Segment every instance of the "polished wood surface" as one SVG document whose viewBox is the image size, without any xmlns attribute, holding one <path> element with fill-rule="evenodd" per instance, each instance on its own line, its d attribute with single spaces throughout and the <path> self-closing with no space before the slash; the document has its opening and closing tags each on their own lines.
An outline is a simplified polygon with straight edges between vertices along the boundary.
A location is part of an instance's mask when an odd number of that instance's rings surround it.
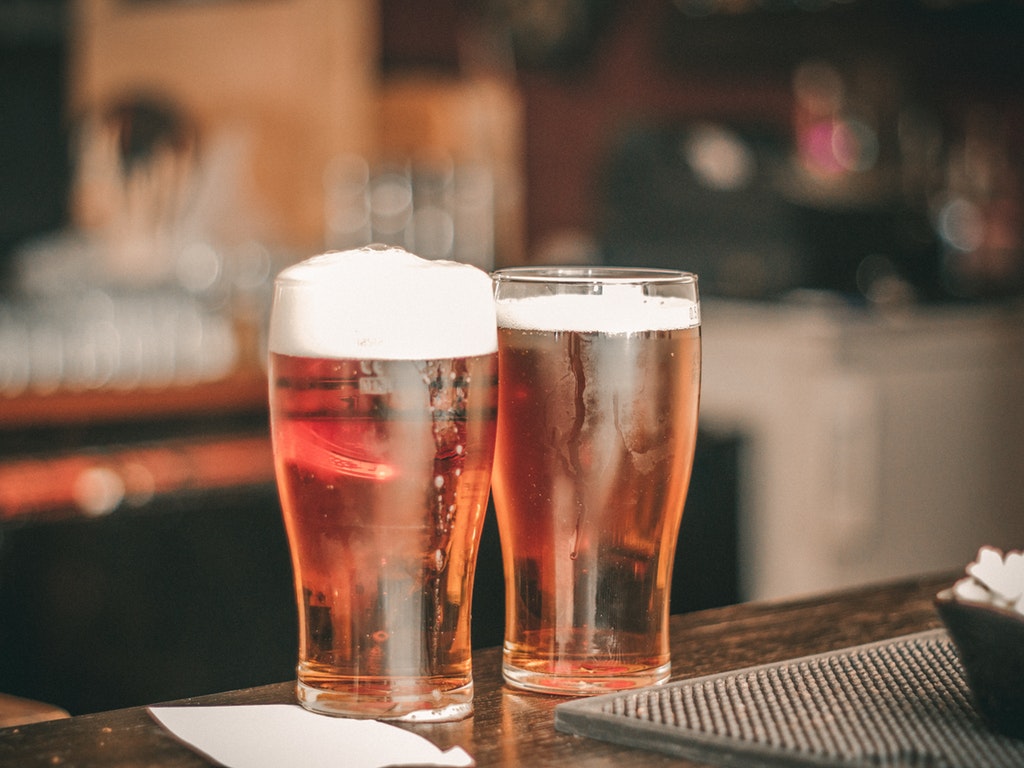
<svg viewBox="0 0 1024 768">
<path fill-rule="evenodd" d="M 932 604 L 935 593 L 953 582 L 956 574 L 942 574 L 783 602 L 750 603 L 674 616 L 672 622 L 673 680 L 678 680 L 842 648 L 942 626 Z M 564 765 L 611 766 L 684 766 L 696 764 L 663 755 L 559 733 L 553 727 L 553 706 L 566 699 L 514 692 L 500 682 L 500 649 L 490 647 L 474 653 L 475 716 L 458 723 L 406 726 L 444 748 L 459 744 L 475 757 L 478 766 Z M 152 765 L 181 768 L 213 764 L 173 739 L 151 719 L 145 708 L 133 708 L 0 730 L 0 767 L 65 765 L 80 768 Z M 293 701 L 293 683 L 284 683 L 186 700 L 177 704 L 204 705 L 284 703 Z"/>
<path fill-rule="evenodd" d="M 16 725 L 21 725 L 67 718 L 69 714 L 62 708 L 46 703 L 0 693 L 0 729 Z"/>
</svg>

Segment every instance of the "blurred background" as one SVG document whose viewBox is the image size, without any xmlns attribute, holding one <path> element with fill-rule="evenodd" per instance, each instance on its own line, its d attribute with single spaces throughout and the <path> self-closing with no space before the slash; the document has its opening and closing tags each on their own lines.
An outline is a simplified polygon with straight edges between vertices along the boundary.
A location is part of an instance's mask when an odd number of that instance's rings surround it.
<svg viewBox="0 0 1024 768">
<path fill-rule="evenodd" d="M 701 275 L 704 365 L 700 441 L 674 575 L 673 612 L 799 594 L 966 565 L 981 544 L 1024 548 L 1024 3 L 1006 0 L 573 0 L 6 0 L 0 4 L 0 692 L 51 701 L 77 714 L 292 678 L 296 643 L 291 572 L 274 488 L 267 427 L 264 335 L 272 278 L 284 265 L 326 249 L 386 242 L 488 268 L 528 263 L 606 263 L 680 267 Z M 476 645 L 500 643 L 503 617 L 500 557 L 492 514 L 485 530 L 474 604 Z"/>
</svg>

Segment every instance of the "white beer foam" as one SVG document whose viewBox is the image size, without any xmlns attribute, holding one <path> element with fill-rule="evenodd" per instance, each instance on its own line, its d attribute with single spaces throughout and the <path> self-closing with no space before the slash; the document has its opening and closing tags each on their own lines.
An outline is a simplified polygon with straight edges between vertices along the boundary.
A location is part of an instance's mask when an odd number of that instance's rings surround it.
<svg viewBox="0 0 1024 768">
<path fill-rule="evenodd" d="M 700 325 L 699 303 L 680 297 L 647 296 L 640 285 L 606 285 L 602 294 L 554 294 L 512 299 L 498 299 L 497 304 L 497 320 L 500 327 L 523 330 L 593 332 L 612 334 L 626 334 L 644 331 L 664 331 L 691 328 Z"/>
<path fill-rule="evenodd" d="M 408 360 L 435 359 L 491 354 L 497 350 L 495 310 L 490 275 L 475 267 L 450 261 L 426 260 L 399 248 L 367 247 L 348 251 L 328 252 L 284 269 L 275 280 L 274 304 L 269 333 L 269 348 L 271 352 L 308 357 Z"/>
</svg>

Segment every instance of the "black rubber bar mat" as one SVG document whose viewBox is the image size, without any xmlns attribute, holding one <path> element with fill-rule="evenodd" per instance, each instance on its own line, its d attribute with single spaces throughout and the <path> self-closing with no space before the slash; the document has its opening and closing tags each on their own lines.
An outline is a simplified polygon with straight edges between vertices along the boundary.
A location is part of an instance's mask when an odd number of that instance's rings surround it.
<svg viewBox="0 0 1024 768">
<path fill-rule="evenodd" d="M 939 629 L 838 651 L 637 690 L 566 702 L 555 706 L 555 728 L 560 731 L 661 752 L 716 766 L 927 766 L 931 768 L 1019 768 L 1024 765 L 1024 742 L 989 731 L 972 705 L 956 649 L 945 630 Z"/>
</svg>

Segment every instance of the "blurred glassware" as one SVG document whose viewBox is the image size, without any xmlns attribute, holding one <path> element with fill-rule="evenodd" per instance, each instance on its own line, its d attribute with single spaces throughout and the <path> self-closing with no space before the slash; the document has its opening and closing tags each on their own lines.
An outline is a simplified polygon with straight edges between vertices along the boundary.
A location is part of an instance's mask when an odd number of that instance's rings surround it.
<svg viewBox="0 0 1024 768">
<path fill-rule="evenodd" d="M 344 155 L 334 159 L 325 171 L 325 248 L 333 250 L 356 248 L 375 242 L 403 247 L 427 259 L 448 259 L 470 264 L 489 271 L 495 264 L 495 210 L 493 173 L 483 164 L 456 164 L 449 157 L 378 163 L 372 166 L 362 156 Z"/>
<path fill-rule="evenodd" d="M 933 223 L 941 244 L 943 277 L 946 289 L 954 296 L 968 298 L 1019 294 L 1024 288 L 1024 173 L 1010 148 L 1009 127 L 1006 117 L 989 108 L 975 105 L 965 116 L 962 137 L 950 146 L 947 153 L 943 184 L 929 201 Z"/>
<path fill-rule="evenodd" d="M 193 384 L 220 379 L 232 372 L 239 361 L 239 346 L 230 315 L 211 309 L 198 299 L 180 291 L 161 290 L 115 293 L 94 289 L 54 303 L 20 299 L 0 301 L 0 395 L 47 394 L 57 391 L 80 391 L 104 388 L 123 389 Z"/>
<path fill-rule="evenodd" d="M 71 199 L 72 225 L 26 244 L 16 256 L 15 292 L 0 304 L 0 394 L 192 384 L 222 377 L 243 364 L 255 368 L 261 357 L 276 257 L 260 238 L 264 227 L 239 199 L 239 150 L 228 137 L 205 143 L 201 154 L 198 129 L 174 102 L 152 95 L 131 95 L 87 112 L 74 131 L 75 180 Z"/>
</svg>

